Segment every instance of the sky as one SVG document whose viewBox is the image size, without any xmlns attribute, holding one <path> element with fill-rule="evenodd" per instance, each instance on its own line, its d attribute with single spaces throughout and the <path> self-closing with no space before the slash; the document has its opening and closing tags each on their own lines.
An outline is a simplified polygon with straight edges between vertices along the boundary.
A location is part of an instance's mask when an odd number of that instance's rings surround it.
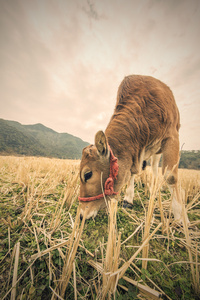
<svg viewBox="0 0 200 300">
<path fill-rule="evenodd" d="M 125 76 L 132 74 L 150 75 L 159 79 L 167 84 L 173 92 L 181 115 L 180 144 L 184 150 L 200 150 L 200 11 L 200 0 L 194 0 L 66 0 L 0 0 L 0 118 L 17 121 L 23 124 L 32 124 L 41 123 L 59 132 L 66 132 L 78 137 L 90 143 L 94 143 L 95 132 L 105 129 L 114 111 L 118 86 Z"/>
</svg>

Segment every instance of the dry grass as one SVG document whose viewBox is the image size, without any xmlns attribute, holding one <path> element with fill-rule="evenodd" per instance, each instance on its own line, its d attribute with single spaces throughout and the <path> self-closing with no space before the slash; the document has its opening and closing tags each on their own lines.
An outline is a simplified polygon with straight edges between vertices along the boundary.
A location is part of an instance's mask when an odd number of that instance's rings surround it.
<svg viewBox="0 0 200 300">
<path fill-rule="evenodd" d="M 126 210 L 121 208 L 121 204 L 114 201 L 109 202 L 109 215 L 101 211 L 94 220 L 80 222 L 78 215 L 78 207 L 77 197 L 79 190 L 79 161 L 64 160 L 32 157 L 0 157 L 1 225 L 1 254 L 0 258 L 1 268 L 1 299 L 58 299 L 157 299 L 162 295 L 169 299 L 195 299 L 200 292 L 199 281 L 200 259 L 200 171 L 179 170 L 180 184 L 181 193 L 184 204 L 183 208 L 185 212 L 183 227 L 173 221 L 173 216 L 171 212 L 170 195 L 163 183 L 162 175 L 155 181 L 149 167 L 136 181 L 135 210 Z M 190 220 L 190 228 L 186 223 L 186 212 Z M 126 188 L 125 186 L 121 193 L 121 200 Z"/>
</svg>

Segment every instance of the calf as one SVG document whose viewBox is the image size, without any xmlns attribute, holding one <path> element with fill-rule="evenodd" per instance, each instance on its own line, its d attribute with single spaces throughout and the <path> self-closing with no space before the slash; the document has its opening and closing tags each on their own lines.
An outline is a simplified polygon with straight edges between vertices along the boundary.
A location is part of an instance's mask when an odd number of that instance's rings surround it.
<svg viewBox="0 0 200 300">
<path fill-rule="evenodd" d="M 116 195 L 125 183 L 129 181 L 124 200 L 124 206 L 132 207 L 134 194 L 134 176 L 141 171 L 145 161 L 152 157 L 152 167 L 154 175 L 157 176 L 159 159 L 161 154 L 163 155 L 162 164 L 162 171 L 165 175 L 172 195 L 172 207 L 175 220 L 181 220 L 182 206 L 177 184 L 178 176 L 179 150 L 179 135 L 180 121 L 179 112 L 172 93 L 169 87 L 160 81 L 152 77 L 148 76 L 131 75 L 124 78 L 118 89 L 116 106 L 113 114 L 105 132 L 99 131 L 95 137 L 95 145 L 90 145 L 83 149 L 80 167 L 80 195 L 79 199 L 81 207 L 81 216 L 87 207 L 87 214 L 86 218 L 95 217 L 100 209 L 106 206 L 105 199 L 109 200 L 109 196 Z"/>
</svg>

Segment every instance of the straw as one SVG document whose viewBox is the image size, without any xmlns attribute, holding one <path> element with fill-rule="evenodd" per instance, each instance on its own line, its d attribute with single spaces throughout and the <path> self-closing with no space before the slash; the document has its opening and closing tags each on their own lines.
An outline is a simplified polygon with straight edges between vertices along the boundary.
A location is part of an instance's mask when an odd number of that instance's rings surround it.
<svg viewBox="0 0 200 300">
<path fill-rule="evenodd" d="M 138 287 L 141 293 L 145 295 L 144 296 L 149 298 L 150 299 L 154 299 L 156 300 L 162 297 L 162 294 L 159 292 L 147 286 L 143 285 L 140 283 L 136 281 L 125 276 L 123 276 L 123 279 L 135 286 Z"/>
<path fill-rule="evenodd" d="M 200 292 L 199 287 L 199 276 L 196 276 L 193 262 L 193 258 L 191 248 L 192 248 L 190 235 L 189 234 L 189 230 L 187 224 L 187 215 L 186 211 L 185 206 L 186 205 L 182 204 L 182 211 L 183 225 L 186 241 L 187 244 L 186 245 L 189 257 L 190 266 L 191 270 L 191 272 L 194 288 L 197 294 L 198 293 Z M 196 265 L 196 270 L 199 270 L 198 269 L 198 265 Z M 195 271 L 197 272 L 199 271 Z M 197 259 L 196 260 L 197 262 Z"/>
<path fill-rule="evenodd" d="M 76 280 L 76 274 L 75 265 L 75 261 L 73 261 L 73 272 L 74 286 L 74 299 L 77 300 L 77 295 Z"/>
<path fill-rule="evenodd" d="M 156 195 L 157 191 L 157 187 L 158 177 L 154 180 L 154 176 L 152 179 L 152 186 L 151 190 L 149 203 L 147 215 L 145 222 L 144 239 L 144 240 L 148 237 L 150 230 L 152 218 L 154 210 L 154 202 Z M 148 258 L 148 254 L 149 246 L 148 244 L 143 248 L 142 257 L 144 258 Z M 142 268 L 145 269 L 147 268 L 147 260 L 144 260 L 142 263 Z"/>
<path fill-rule="evenodd" d="M 15 246 L 15 260 L 14 267 L 13 276 L 12 285 L 11 300 L 15 300 L 16 296 L 16 292 L 17 278 L 18 265 L 19 261 L 20 246 L 20 242 L 18 242 Z"/>
<path fill-rule="evenodd" d="M 70 245 L 69 243 L 69 248 L 66 253 L 66 256 L 64 264 L 63 269 L 61 276 L 60 287 L 59 286 L 61 297 L 64 298 L 65 292 L 70 279 L 73 267 L 73 263 L 75 258 L 76 252 L 79 245 L 79 243 L 83 229 L 85 221 L 86 216 L 87 214 L 87 210 L 85 210 L 85 211 L 82 222 L 79 229 L 80 219 L 80 206 L 79 206 L 77 211 L 77 215 L 75 221 L 73 230 L 71 236 Z"/>
<path fill-rule="evenodd" d="M 160 227 L 161 227 L 162 223 L 160 223 L 148 237 L 144 240 L 142 244 L 139 248 L 128 261 L 124 263 L 122 267 L 115 273 L 112 275 L 116 275 L 114 274 L 118 273 L 120 274 L 119 278 L 122 278 L 124 274 L 130 265 L 134 260 L 137 256 L 149 242 L 150 240 Z"/>
</svg>

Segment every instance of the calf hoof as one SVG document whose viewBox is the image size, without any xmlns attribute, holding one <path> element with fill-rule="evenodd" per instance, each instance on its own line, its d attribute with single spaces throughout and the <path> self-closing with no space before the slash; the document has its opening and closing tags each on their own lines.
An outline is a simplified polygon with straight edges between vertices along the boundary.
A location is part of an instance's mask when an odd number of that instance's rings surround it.
<svg viewBox="0 0 200 300">
<path fill-rule="evenodd" d="M 130 203 L 126 200 L 124 200 L 123 203 L 123 208 L 127 208 L 132 209 L 133 208 L 133 204 Z"/>
</svg>

